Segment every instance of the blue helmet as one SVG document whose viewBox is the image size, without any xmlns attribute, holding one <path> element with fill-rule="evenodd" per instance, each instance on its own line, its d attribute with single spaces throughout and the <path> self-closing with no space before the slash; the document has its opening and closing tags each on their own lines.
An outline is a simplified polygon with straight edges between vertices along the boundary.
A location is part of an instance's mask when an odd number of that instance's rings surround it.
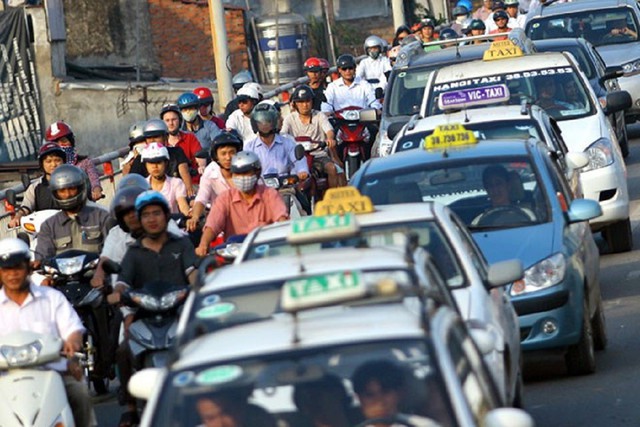
<svg viewBox="0 0 640 427">
<path fill-rule="evenodd" d="M 200 106 L 200 101 L 197 95 L 192 92 L 185 92 L 178 98 L 177 103 L 178 107 L 182 110 L 188 108 L 196 108 Z"/>
<path fill-rule="evenodd" d="M 473 9 L 473 5 L 471 0 L 460 0 L 456 3 L 456 7 L 462 6 L 466 8 L 466 10 L 470 13 Z"/>
<path fill-rule="evenodd" d="M 135 201 L 135 207 L 136 213 L 140 218 L 141 214 L 141 211 L 146 207 L 150 205 L 155 205 L 160 206 L 167 215 L 170 213 L 170 208 L 168 202 L 164 196 L 160 192 L 153 190 L 147 190 L 138 195 Z"/>
</svg>

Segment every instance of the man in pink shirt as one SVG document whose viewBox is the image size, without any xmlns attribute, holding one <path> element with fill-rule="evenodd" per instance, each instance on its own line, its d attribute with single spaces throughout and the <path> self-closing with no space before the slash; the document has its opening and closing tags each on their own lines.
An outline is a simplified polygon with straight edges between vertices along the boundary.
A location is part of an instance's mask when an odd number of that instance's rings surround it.
<svg viewBox="0 0 640 427">
<path fill-rule="evenodd" d="M 225 238 L 235 235 L 248 233 L 257 227 L 288 219 L 287 209 L 280 195 L 277 190 L 256 184 L 261 173 L 261 164 L 257 155 L 252 152 L 244 151 L 237 154 L 232 158 L 231 167 L 232 179 L 234 186 L 218 196 L 207 218 L 200 243 L 196 250 L 198 257 L 207 255 L 210 242 L 221 232 L 225 232 Z"/>
</svg>

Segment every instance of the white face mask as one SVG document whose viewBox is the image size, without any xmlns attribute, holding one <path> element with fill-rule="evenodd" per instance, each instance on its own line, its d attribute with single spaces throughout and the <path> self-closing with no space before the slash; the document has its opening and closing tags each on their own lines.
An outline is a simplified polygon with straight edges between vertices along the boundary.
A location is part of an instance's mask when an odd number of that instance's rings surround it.
<svg viewBox="0 0 640 427">
<path fill-rule="evenodd" d="M 258 179 L 257 175 L 244 176 L 234 175 L 232 178 L 235 187 L 240 191 L 244 193 L 247 193 L 254 189 Z"/>
<path fill-rule="evenodd" d="M 182 110 L 181 113 L 184 120 L 188 122 L 191 122 L 195 120 L 199 112 L 195 109 L 188 109 L 186 110 Z"/>
</svg>

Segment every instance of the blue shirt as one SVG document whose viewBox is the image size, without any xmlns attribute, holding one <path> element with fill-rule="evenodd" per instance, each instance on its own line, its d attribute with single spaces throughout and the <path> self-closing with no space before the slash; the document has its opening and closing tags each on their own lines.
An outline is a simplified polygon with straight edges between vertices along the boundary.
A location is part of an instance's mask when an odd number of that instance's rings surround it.
<svg viewBox="0 0 640 427">
<path fill-rule="evenodd" d="M 202 149 L 208 150 L 212 144 L 213 140 L 221 131 L 218 126 L 209 120 L 200 119 L 202 123 L 201 127 L 198 130 L 193 132 L 196 136 L 201 145 Z M 185 125 L 182 130 L 187 130 Z"/>
<path fill-rule="evenodd" d="M 297 144 L 292 138 L 277 133 L 271 146 L 267 146 L 258 135 L 257 137 L 244 144 L 243 150 L 255 152 L 260 159 L 262 168 L 262 174 L 276 172 L 280 175 L 289 174 L 297 174 L 301 172 L 309 173 L 307 162 L 304 157 L 300 160 L 296 160 L 294 151 Z"/>
</svg>

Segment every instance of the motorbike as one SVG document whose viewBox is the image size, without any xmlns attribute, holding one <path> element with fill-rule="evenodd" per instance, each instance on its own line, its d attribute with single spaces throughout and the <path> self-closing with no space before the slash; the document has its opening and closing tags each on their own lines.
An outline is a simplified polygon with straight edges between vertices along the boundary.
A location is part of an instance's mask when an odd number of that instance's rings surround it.
<svg viewBox="0 0 640 427">
<path fill-rule="evenodd" d="M 98 289 L 91 286 L 90 281 L 99 261 L 99 254 L 72 249 L 61 253 L 43 263 L 43 272 L 52 277 L 52 286 L 61 291 L 72 305 L 81 319 L 86 330 L 83 340 L 83 348 L 81 352 L 85 355 L 84 375 L 99 395 L 108 392 L 109 380 L 114 378 L 113 365 L 118 328 L 120 321 L 120 313 L 107 304 L 103 295 L 109 289 Z"/>
<path fill-rule="evenodd" d="M 366 151 L 372 135 L 365 124 L 376 121 L 376 111 L 373 109 L 362 109 L 359 107 L 347 107 L 334 113 L 334 126 L 337 130 L 336 134 L 336 138 L 339 144 L 343 145 L 343 158 L 345 166 L 345 173 L 348 181 L 370 155 Z"/>
<path fill-rule="evenodd" d="M 67 397 L 62 377 L 59 373 L 46 367 L 46 363 L 57 362 L 61 356 L 60 352 L 63 344 L 60 338 L 28 331 L 18 331 L 0 337 L 0 409 L 0 418 L 3 426 L 13 427 L 32 426 L 74 426 L 74 419 Z"/>
<path fill-rule="evenodd" d="M 324 194 L 328 188 L 328 180 L 324 170 L 319 170 L 313 165 L 314 153 L 322 151 L 326 148 L 326 143 L 322 141 L 312 141 L 310 137 L 296 137 L 295 139 L 297 143 L 304 147 L 306 159 L 311 178 L 309 192 L 309 199 L 312 205 L 323 198 Z"/>
<path fill-rule="evenodd" d="M 264 184 L 268 187 L 278 190 L 284 200 L 290 218 L 296 218 L 307 215 L 311 213 L 311 206 L 304 192 L 310 184 L 310 180 L 306 180 L 302 183 L 296 174 L 282 173 L 274 169 L 270 168 L 262 176 Z M 297 144 L 294 153 L 296 160 L 302 160 L 305 156 L 305 150 L 302 145 Z M 289 164 L 287 168 L 289 171 L 293 164 Z"/>
</svg>

